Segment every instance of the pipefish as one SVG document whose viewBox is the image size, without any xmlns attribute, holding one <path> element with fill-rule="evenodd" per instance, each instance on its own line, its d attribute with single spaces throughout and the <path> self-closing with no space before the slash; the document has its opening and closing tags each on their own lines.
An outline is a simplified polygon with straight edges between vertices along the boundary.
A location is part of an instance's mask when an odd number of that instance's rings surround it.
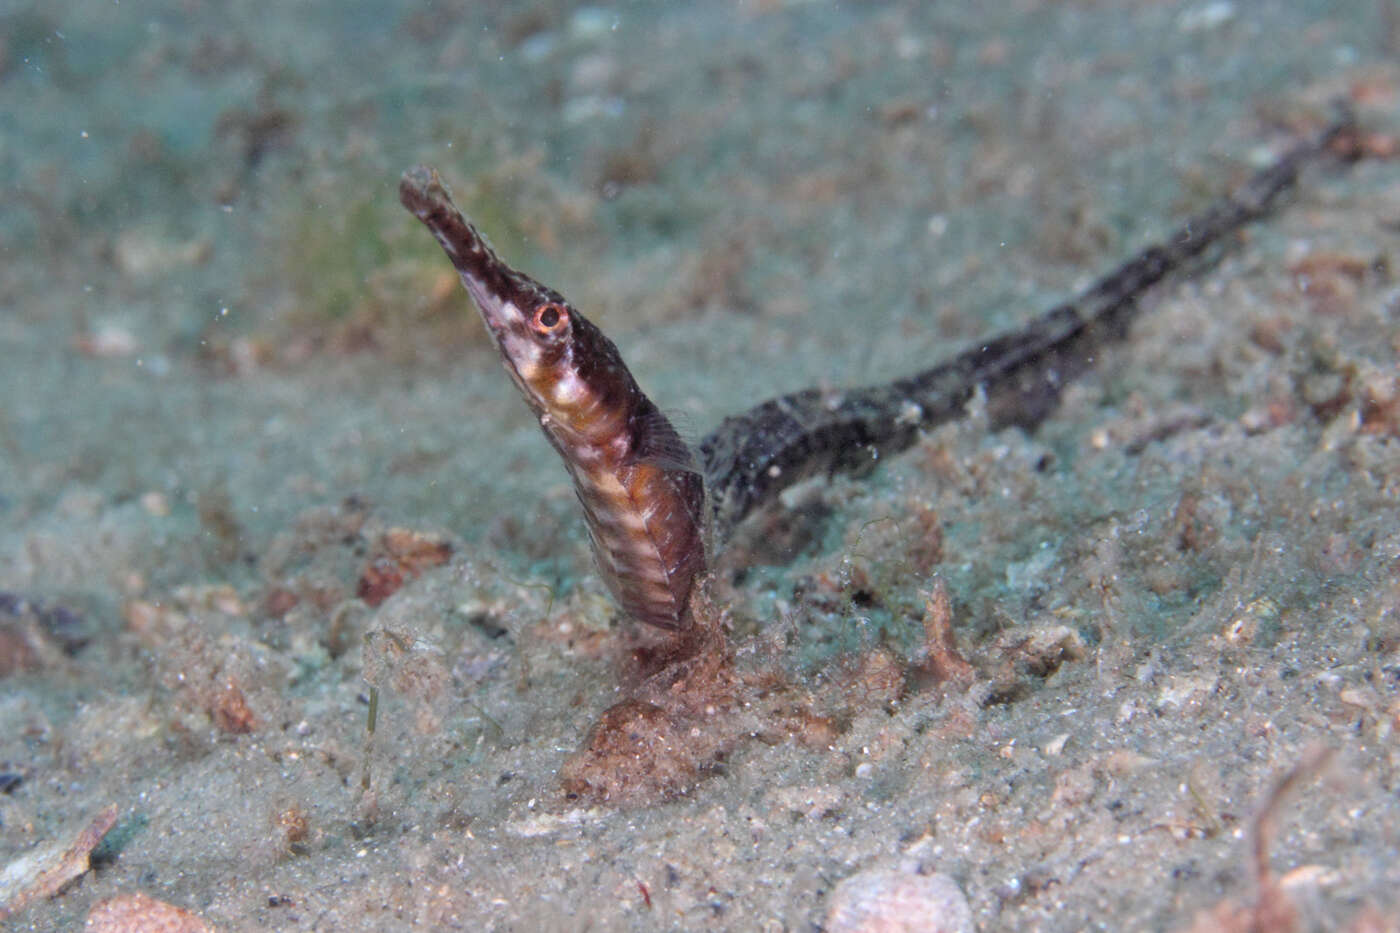
<svg viewBox="0 0 1400 933">
<path fill-rule="evenodd" d="M 1355 122 L 1349 109 L 1340 112 L 1320 133 L 1296 145 L 1164 239 L 1140 251 L 1072 300 L 1044 312 L 1019 328 L 993 337 L 937 366 L 888 383 L 833 393 L 813 388 L 771 399 L 726 419 L 698 444 L 698 459 L 632 377 L 615 344 L 560 294 L 504 263 L 456 206 L 436 171 L 420 165 L 402 175 L 399 200 L 435 234 L 480 312 L 505 367 L 571 475 L 601 576 L 626 614 L 665 630 L 689 627 L 691 590 L 707 566 L 705 524 L 721 543 L 744 518 L 805 477 L 866 468 L 873 458 L 907 450 L 926 430 L 959 416 L 976 391 L 985 392 L 992 424 L 1034 426 L 1054 410 L 1065 383 L 1090 365 L 1096 345 L 1124 334 L 1146 291 L 1237 230 L 1265 215 L 1306 164 L 1333 148 L 1355 157 Z"/>
</svg>

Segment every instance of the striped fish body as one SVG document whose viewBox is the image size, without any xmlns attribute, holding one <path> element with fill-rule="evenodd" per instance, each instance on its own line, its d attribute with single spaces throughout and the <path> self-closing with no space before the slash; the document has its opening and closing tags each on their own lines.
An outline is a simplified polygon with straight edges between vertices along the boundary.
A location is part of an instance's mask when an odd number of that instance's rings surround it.
<svg viewBox="0 0 1400 933">
<path fill-rule="evenodd" d="M 701 474 L 647 455 L 660 444 L 666 450 L 682 443 L 671 426 L 633 384 L 635 406 L 612 439 L 599 444 L 582 443 L 570 432 L 553 430 L 557 422 L 545 425 L 545 432 L 566 464 L 585 517 L 597 566 L 606 585 L 628 615 L 656 626 L 677 629 L 689 625 L 689 594 L 695 578 L 705 570 L 705 555 L 701 531 L 704 500 Z"/>
</svg>

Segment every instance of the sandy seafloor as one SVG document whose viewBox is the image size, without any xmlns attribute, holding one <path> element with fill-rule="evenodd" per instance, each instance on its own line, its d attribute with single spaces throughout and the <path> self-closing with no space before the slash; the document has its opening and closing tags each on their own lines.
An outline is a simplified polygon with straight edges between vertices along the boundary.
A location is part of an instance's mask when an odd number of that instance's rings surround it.
<svg viewBox="0 0 1400 933">
<path fill-rule="evenodd" d="M 1268 853 L 1300 929 L 1395 928 L 1400 903 L 1400 409 L 1400 294 L 1395 283 L 1400 167 L 1382 158 L 1310 171 L 1288 204 L 1217 260 L 1155 295 L 1128 342 L 1108 348 L 1039 432 L 989 432 L 975 411 L 863 479 L 836 478 L 791 496 L 721 560 L 713 597 L 731 621 L 739 665 L 827 723 L 816 742 L 751 707 L 679 796 L 623 803 L 566 795 L 558 774 L 604 709 L 626 696 L 628 635 L 593 572 L 567 478 L 500 369 L 436 245 L 394 203 L 398 173 L 419 160 L 438 165 L 502 252 L 574 300 L 615 338 L 643 386 L 698 437 L 730 413 L 784 390 L 874 382 L 924 366 L 1063 299 L 1241 179 L 1349 95 L 1370 131 L 1396 133 L 1400 8 L 1388 0 L 933 3 L 482 4 L 91 2 L 0 3 L 0 866 L 70 835 L 110 804 L 118 819 L 86 876 L 8 919 L 15 929 L 75 929 L 99 900 L 139 890 L 226 929 L 823 930 L 837 884 L 864 870 L 947 874 L 965 894 L 978 930 L 1179 929 L 1220 905 L 1255 901 L 1255 817 L 1279 779 L 1322 747 L 1332 764 L 1278 803 Z M 966 692 L 899 673 L 919 656 L 923 595 L 940 581 L 977 680 Z M 375 608 L 356 598 L 360 577 L 393 528 L 451 544 L 451 553 Z M 365 740 L 370 681 L 380 689 L 377 731 Z"/>
</svg>

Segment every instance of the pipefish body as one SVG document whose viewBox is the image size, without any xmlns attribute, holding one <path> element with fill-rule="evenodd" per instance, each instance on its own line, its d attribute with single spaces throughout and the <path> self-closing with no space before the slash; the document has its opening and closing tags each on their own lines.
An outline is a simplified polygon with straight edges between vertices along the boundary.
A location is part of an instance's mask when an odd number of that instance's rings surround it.
<svg viewBox="0 0 1400 933">
<path fill-rule="evenodd" d="M 1334 147 L 1354 156 L 1354 119 L 1345 109 L 1321 133 L 1295 146 L 1163 241 L 1139 252 L 1070 302 L 1050 309 L 1016 330 L 996 336 L 938 366 L 886 384 L 831 393 L 810 389 L 769 400 L 724 421 L 700 442 L 698 464 L 669 422 L 637 385 L 613 342 L 558 293 L 504 263 L 454 204 L 435 170 L 420 166 L 403 174 L 399 200 L 435 234 L 479 309 L 507 371 L 571 475 L 601 575 L 625 613 L 641 621 L 670 630 L 689 626 L 691 589 L 705 568 L 706 489 L 715 536 L 722 541 L 745 517 L 806 476 L 865 467 L 875 453 L 886 455 L 911 447 L 922 432 L 958 416 L 979 388 L 986 393 L 993 424 L 1035 425 L 1054 409 L 1065 382 L 1089 365 L 1096 344 L 1123 333 L 1147 290 L 1240 228 L 1266 214 L 1307 163 Z"/>
</svg>

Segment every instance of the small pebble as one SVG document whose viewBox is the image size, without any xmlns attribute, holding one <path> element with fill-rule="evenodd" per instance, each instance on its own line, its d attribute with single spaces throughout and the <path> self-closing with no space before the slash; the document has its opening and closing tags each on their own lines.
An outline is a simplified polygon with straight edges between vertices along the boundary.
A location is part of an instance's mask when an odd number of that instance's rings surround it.
<svg viewBox="0 0 1400 933">
<path fill-rule="evenodd" d="M 167 517 L 171 511 L 169 500 L 164 494 L 158 491 L 149 491 L 140 496 L 140 502 L 144 510 L 153 517 Z"/>
<path fill-rule="evenodd" d="M 965 896 L 950 877 L 942 874 L 922 875 L 887 869 L 870 869 L 840 881 L 833 893 L 824 928 L 827 933 L 971 933 L 975 930 L 971 908 Z"/>
</svg>

